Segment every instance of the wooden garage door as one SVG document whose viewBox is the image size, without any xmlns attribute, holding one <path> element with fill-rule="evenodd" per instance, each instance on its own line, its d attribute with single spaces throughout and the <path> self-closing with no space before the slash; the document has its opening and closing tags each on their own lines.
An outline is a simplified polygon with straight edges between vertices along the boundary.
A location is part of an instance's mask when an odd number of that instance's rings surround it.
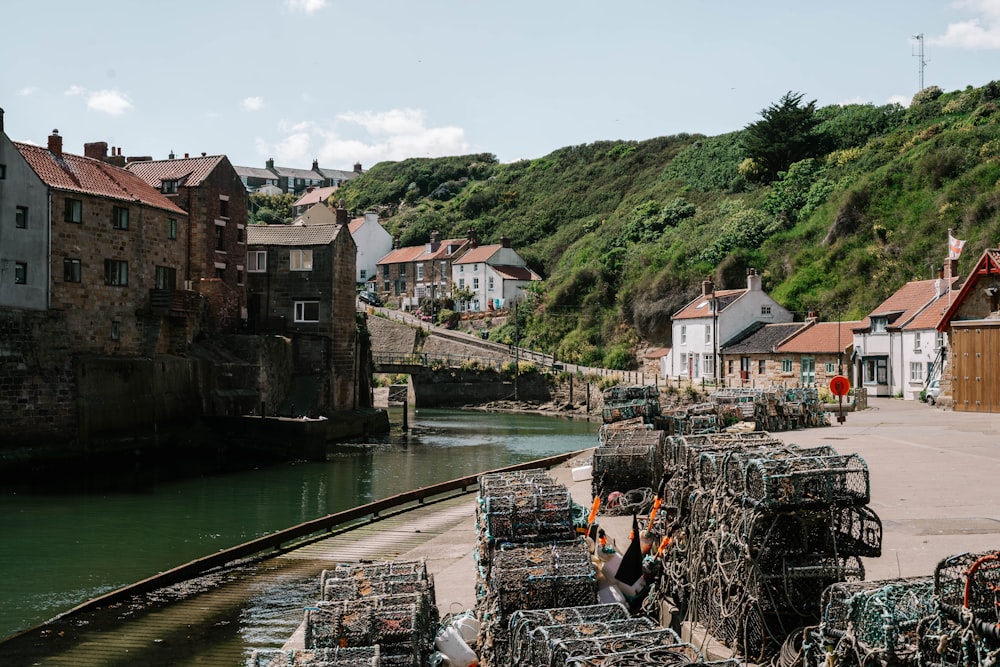
<svg viewBox="0 0 1000 667">
<path fill-rule="evenodd" d="M 984 412 L 1000 412 L 1000 322 L 994 323 L 959 324 L 953 322 L 950 339 L 954 369 L 951 374 L 953 379 L 952 388 L 955 411 Z"/>
</svg>

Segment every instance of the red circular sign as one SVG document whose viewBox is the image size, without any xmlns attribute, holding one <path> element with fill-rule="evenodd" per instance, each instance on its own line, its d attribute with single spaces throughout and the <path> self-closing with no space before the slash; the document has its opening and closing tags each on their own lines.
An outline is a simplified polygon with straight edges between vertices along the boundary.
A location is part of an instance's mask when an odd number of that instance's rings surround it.
<svg viewBox="0 0 1000 667">
<path fill-rule="evenodd" d="M 840 375 L 832 377 L 829 383 L 829 387 L 832 393 L 837 396 L 846 396 L 850 390 L 850 383 L 847 377 Z"/>
</svg>

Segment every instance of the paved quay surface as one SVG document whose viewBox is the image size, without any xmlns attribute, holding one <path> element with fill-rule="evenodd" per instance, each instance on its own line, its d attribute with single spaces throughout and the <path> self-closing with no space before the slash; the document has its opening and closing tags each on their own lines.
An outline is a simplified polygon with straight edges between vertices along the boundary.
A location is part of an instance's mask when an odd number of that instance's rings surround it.
<svg viewBox="0 0 1000 667">
<path fill-rule="evenodd" d="M 893 399 L 870 399 L 870 409 L 856 413 L 846 413 L 846 423 L 827 427 L 775 433 L 786 442 L 806 446 L 831 445 L 843 454 L 858 453 L 867 462 L 871 483 L 871 507 L 883 522 L 883 555 L 877 559 L 864 559 L 868 581 L 931 574 L 939 561 L 954 554 L 1000 549 L 1000 415 L 945 411 L 918 402 Z M 474 501 L 470 501 L 467 518 L 399 558 L 425 558 L 435 578 L 436 595 L 442 615 L 475 607 L 475 568 L 472 555 L 475 546 Z M 590 481 L 572 482 L 571 468 L 589 458 L 589 453 L 549 473 L 568 487 L 577 503 L 590 507 Z M 615 538 L 620 552 L 626 547 L 631 517 L 600 517 L 599 522 Z"/>
</svg>

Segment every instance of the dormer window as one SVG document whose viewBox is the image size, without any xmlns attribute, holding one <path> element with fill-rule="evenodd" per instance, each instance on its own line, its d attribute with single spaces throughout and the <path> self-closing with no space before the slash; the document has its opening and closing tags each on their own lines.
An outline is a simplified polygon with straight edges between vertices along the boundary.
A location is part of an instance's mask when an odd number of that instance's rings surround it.
<svg viewBox="0 0 1000 667">
<path fill-rule="evenodd" d="M 162 183 L 162 194 L 177 194 L 177 187 L 178 183 L 177 180 L 163 180 Z"/>
<path fill-rule="evenodd" d="M 886 333 L 887 326 L 888 322 L 886 317 L 871 317 L 871 334 L 881 334 Z"/>
</svg>

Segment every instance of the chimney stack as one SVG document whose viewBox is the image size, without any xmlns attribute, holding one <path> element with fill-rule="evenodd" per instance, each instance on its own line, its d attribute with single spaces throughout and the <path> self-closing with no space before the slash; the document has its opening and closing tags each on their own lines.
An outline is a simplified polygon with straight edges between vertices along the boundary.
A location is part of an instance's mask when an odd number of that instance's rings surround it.
<svg viewBox="0 0 1000 667">
<path fill-rule="evenodd" d="M 318 161 L 317 159 L 314 159 L 312 163 L 312 171 L 314 171 L 318 172 L 319 168 Z"/>
<path fill-rule="evenodd" d="M 510 248 L 511 246 L 510 239 L 508 239 L 505 235 L 501 235 L 500 239 L 501 247 L 506 248 Z"/>
<path fill-rule="evenodd" d="M 811 322 L 815 323 L 819 321 L 818 311 L 813 310 L 812 311 L 808 311 L 806 319 L 807 322 Z"/>
<path fill-rule="evenodd" d="M 362 173 L 362 165 L 360 162 L 356 162 L 354 165 L 353 171 L 358 174 Z"/>
<path fill-rule="evenodd" d="M 4 132 L 4 112 L 3 108 L 0 108 L 0 132 Z"/>
<path fill-rule="evenodd" d="M 349 221 L 348 220 L 348 213 L 344 205 L 344 199 L 339 199 L 338 206 L 335 212 L 336 214 L 336 220 L 337 224 L 342 225 L 347 225 Z"/>
<path fill-rule="evenodd" d="M 84 143 L 84 153 L 85 157 L 103 161 L 105 161 L 108 156 L 108 144 L 105 142 Z"/>
<path fill-rule="evenodd" d="M 710 297 L 714 291 L 714 285 L 711 279 L 708 276 L 702 283 L 702 297 Z"/>
<path fill-rule="evenodd" d="M 62 157 L 62 138 L 58 133 L 58 129 L 53 129 L 52 133 L 48 138 L 48 150 L 57 156 Z"/>
<path fill-rule="evenodd" d="M 265 163 L 266 167 L 265 168 L 270 171 L 274 172 L 274 160 L 273 158 L 269 158 Z"/>
<path fill-rule="evenodd" d="M 747 274 L 747 291 L 761 291 L 762 287 L 761 282 L 761 277 L 754 268 L 749 268 Z"/>
<path fill-rule="evenodd" d="M 467 231 L 467 238 L 470 244 L 470 247 L 474 248 L 478 247 L 478 239 L 475 230 L 470 227 Z"/>
</svg>

